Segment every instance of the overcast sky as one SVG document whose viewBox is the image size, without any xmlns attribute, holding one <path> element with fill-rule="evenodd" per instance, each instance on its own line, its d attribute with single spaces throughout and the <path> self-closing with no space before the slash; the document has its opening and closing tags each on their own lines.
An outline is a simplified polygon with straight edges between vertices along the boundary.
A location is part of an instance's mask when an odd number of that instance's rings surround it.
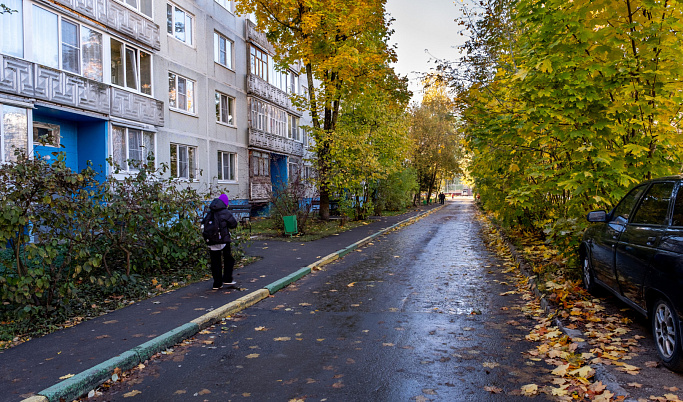
<svg viewBox="0 0 683 402">
<path fill-rule="evenodd" d="M 387 0 L 386 10 L 395 20 L 392 27 L 395 31 L 390 43 L 398 45 L 398 63 L 394 66 L 397 73 L 401 75 L 408 75 L 410 82 L 410 89 L 414 92 L 413 101 L 421 100 L 419 73 L 425 73 L 435 65 L 429 62 L 435 58 L 454 60 L 458 57 L 458 51 L 452 47 L 459 45 L 464 38 L 458 34 L 459 28 L 454 21 L 458 14 L 458 10 L 452 0 Z"/>
</svg>

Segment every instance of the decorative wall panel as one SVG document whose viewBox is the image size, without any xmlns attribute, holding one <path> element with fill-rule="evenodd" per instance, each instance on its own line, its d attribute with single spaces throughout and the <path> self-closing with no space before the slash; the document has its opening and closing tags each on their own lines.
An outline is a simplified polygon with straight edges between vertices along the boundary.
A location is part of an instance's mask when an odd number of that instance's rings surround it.
<svg viewBox="0 0 683 402">
<path fill-rule="evenodd" d="M 257 30 L 256 26 L 253 22 L 249 20 L 245 20 L 246 24 L 246 35 L 247 41 L 251 41 L 255 43 L 272 55 L 275 53 L 274 48 L 271 43 L 267 39 L 266 34 Z"/>
<path fill-rule="evenodd" d="M 299 116 L 303 115 L 300 111 L 293 107 L 291 100 L 288 94 L 273 86 L 255 75 L 249 74 L 247 76 L 247 92 L 258 96 L 277 105 L 286 109 L 291 113 Z"/>
<path fill-rule="evenodd" d="M 35 67 L 35 89 L 34 97 L 63 105 L 79 108 L 104 114 L 109 114 L 110 109 L 109 88 L 106 84 L 102 84 L 88 79 L 36 64 Z"/>
<path fill-rule="evenodd" d="M 111 115 L 117 117 L 138 121 L 157 126 L 164 126 L 163 102 L 147 97 L 123 90 L 112 86 L 111 91 Z"/>
<path fill-rule="evenodd" d="M 302 157 L 304 154 L 303 144 L 299 142 L 283 137 L 275 135 L 251 128 L 249 130 L 249 146 L 256 147 L 284 154 Z"/>
<path fill-rule="evenodd" d="M 32 63 L 0 54 L 0 91 L 30 97 L 34 97 L 34 81 L 33 77 L 34 73 Z"/>
<path fill-rule="evenodd" d="M 56 2 L 65 6 L 77 12 L 85 15 L 107 26 L 157 50 L 160 50 L 160 30 L 159 26 L 150 20 L 121 4 L 113 0 L 55 0 Z"/>
<path fill-rule="evenodd" d="M 265 200 L 269 199 L 269 194 L 272 190 L 272 186 L 269 182 L 268 184 L 263 183 L 259 183 L 252 182 L 250 185 L 250 200 Z"/>
</svg>

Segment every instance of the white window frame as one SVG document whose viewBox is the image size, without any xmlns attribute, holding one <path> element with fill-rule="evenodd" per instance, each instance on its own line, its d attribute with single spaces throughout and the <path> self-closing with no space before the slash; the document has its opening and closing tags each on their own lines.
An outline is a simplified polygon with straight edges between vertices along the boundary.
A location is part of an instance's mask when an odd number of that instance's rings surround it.
<svg viewBox="0 0 683 402">
<path fill-rule="evenodd" d="M 219 4 L 222 7 L 231 13 L 233 13 L 233 2 L 229 0 L 215 0 L 215 2 Z"/>
<path fill-rule="evenodd" d="M 27 18 L 30 22 L 26 28 L 29 32 L 24 32 L 32 43 L 28 47 L 31 51 L 30 59 L 40 64 L 44 64 L 50 67 L 62 70 L 68 73 L 77 75 L 103 83 L 104 75 L 104 66 L 105 38 L 102 32 L 80 23 L 36 4 L 27 3 L 28 10 L 30 10 L 29 15 L 23 18 Z M 83 41 L 84 29 L 95 33 L 99 38 L 99 55 L 100 67 L 98 75 L 86 74 L 85 70 L 87 66 L 84 59 L 84 45 Z M 34 30 L 34 15 L 37 10 L 53 15 L 56 19 L 57 27 L 57 31 L 54 38 L 36 37 L 38 36 Z M 50 63 L 45 60 L 38 60 L 38 56 L 36 41 L 47 43 L 53 41 L 52 45 L 56 46 L 55 50 L 57 54 L 56 65 Z M 64 48 L 69 48 L 73 50 L 77 53 L 76 62 L 77 71 L 67 69 L 65 64 L 66 60 Z M 76 27 L 76 44 L 64 43 L 64 29 L 65 23 Z M 22 48 L 25 53 L 25 49 L 22 43 Z"/>
<path fill-rule="evenodd" d="M 233 69 L 233 58 L 232 54 L 233 52 L 234 42 L 229 39 L 224 35 L 214 31 L 214 62 L 222 66 L 231 70 Z M 225 42 L 226 53 L 225 56 L 225 63 L 221 62 L 220 57 L 220 47 L 221 41 Z"/>
<path fill-rule="evenodd" d="M 150 14 L 148 14 L 142 10 L 142 4 L 144 0 L 117 0 L 117 2 L 123 5 L 128 8 L 133 10 L 137 13 L 146 17 L 153 20 L 153 11 L 154 9 L 153 0 L 149 0 L 150 8 Z M 134 5 L 129 3 L 132 2 L 137 3 Z"/>
<path fill-rule="evenodd" d="M 220 182 L 229 182 L 234 183 L 238 181 L 238 156 L 235 152 L 218 151 L 217 156 L 218 169 L 217 176 L 217 180 Z M 231 177 L 226 179 L 224 176 L 225 163 L 228 162 L 228 169 Z"/>
<path fill-rule="evenodd" d="M 267 53 L 259 48 L 251 44 L 250 47 L 249 59 L 250 61 L 250 70 L 251 74 L 256 76 L 268 82 L 269 62 Z"/>
<path fill-rule="evenodd" d="M 252 176 L 269 177 L 270 175 L 270 155 L 265 152 L 256 151 L 252 151 L 251 157 L 252 167 Z"/>
<path fill-rule="evenodd" d="M 222 93 L 216 90 L 215 95 L 216 121 L 219 123 L 225 124 L 231 126 L 236 126 L 235 119 L 235 98 Z M 227 116 L 224 115 L 223 108 L 223 99 L 225 99 L 225 103 L 227 107 Z"/>
<path fill-rule="evenodd" d="M 302 142 L 301 139 L 300 118 L 296 116 L 292 115 L 288 115 L 287 124 L 288 122 L 287 131 L 287 138 L 291 139 L 298 142 Z"/>
<path fill-rule="evenodd" d="M 61 128 L 59 124 L 54 124 L 36 121 L 33 121 L 33 143 L 37 145 L 48 147 L 59 148 L 61 141 L 61 136 L 60 134 Z M 41 129 L 48 130 L 50 133 L 44 143 L 39 137 L 37 131 Z"/>
<path fill-rule="evenodd" d="M 0 103 L 0 163 L 5 163 L 14 161 L 14 151 L 13 149 L 6 159 L 5 155 L 7 146 L 6 144 L 5 119 L 5 111 L 9 108 L 19 110 L 23 110 L 25 121 L 25 134 L 24 132 L 25 141 L 22 140 L 24 147 L 24 151 L 28 154 L 30 147 L 32 146 L 31 139 L 29 132 L 31 124 L 31 110 L 17 106 L 4 104 Z"/>
<path fill-rule="evenodd" d="M 143 95 L 154 96 L 153 85 L 153 61 L 152 54 L 137 47 L 131 45 L 119 39 L 111 37 L 109 43 L 109 56 L 112 67 L 114 62 L 112 55 L 113 48 L 112 44 L 114 41 L 121 44 L 121 67 L 123 70 L 123 81 L 122 85 L 118 83 L 114 83 L 113 71 L 110 75 L 110 81 L 111 85 L 135 91 Z M 135 56 L 133 70 L 135 83 L 135 87 L 128 86 L 128 71 L 127 67 L 129 63 L 128 58 L 129 51 L 134 52 Z M 149 82 L 144 84 L 142 82 L 143 71 L 141 65 L 142 53 L 147 55 L 149 62 Z"/>
<path fill-rule="evenodd" d="M 167 3 L 167 34 L 179 41 L 189 46 L 194 46 L 194 16 L 185 10 L 171 3 Z M 185 28 L 184 32 L 185 34 L 183 39 L 176 32 L 175 27 L 178 22 L 177 17 L 178 12 L 183 14 L 183 23 Z M 187 28 L 188 20 L 190 25 L 189 29 Z M 169 9 L 170 7 L 171 14 L 169 18 Z"/>
<path fill-rule="evenodd" d="M 170 145 L 170 156 L 169 160 L 170 172 L 171 177 L 177 180 L 183 180 L 185 181 L 196 180 L 198 175 L 197 162 L 197 148 L 198 147 L 184 144 L 172 143 Z M 176 160 L 174 161 L 173 156 L 173 149 L 175 149 Z M 181 156 L 185 158 L 185 162 L 180 161 Z M 185 167 L 186 172 L 182 172 L 183 167 Z"/>
<path fill-rule="evenodd" d="M 111 124 L 111 149 L 110 154 L 114 162 L 118 164 L 122 173 L 135 173 L 139 169 L 129 166 L 128 161 L 131 160 L 136 160 L 142 163 L 146 163 L 148 156 L 156 154 L 156 146 L 157 140 L 155 132 L 148 131 L 137 128 L 133 128 L 116 124 Z M 139 158 L 131 158 L 130 140 L 132 131 L 138 132 L 140 136 L 139 143 L 141 144 L 141 148 L 145 148 L 144 141 L 144 137 L 147 136 L 151 137 L 152 145 L 147 151 L 147 155 L 143 155 Z M 115 148 L 118 144 L 115 143 L 115 129 L 123 130 L 123 139 L 125 143 L 124 160 L 117 162 L 115 154 Z"/>
<path fill-rule="evenodd" d="M 196 81 L 169 71 L 169 108 L 172 110 L 181 111 L 186 113 L 195 114 L 196 112 L 195 107 Z M 183 94 L 179 92 L 179 85 L 181 81 L 185 81 L 185 93 Z M 184 105 L 180 105 L 181 95 L 185 95 L 185 100 Z M 171 80 L 172 78 L 174 87 L 171 89 Z"/>
</svg>

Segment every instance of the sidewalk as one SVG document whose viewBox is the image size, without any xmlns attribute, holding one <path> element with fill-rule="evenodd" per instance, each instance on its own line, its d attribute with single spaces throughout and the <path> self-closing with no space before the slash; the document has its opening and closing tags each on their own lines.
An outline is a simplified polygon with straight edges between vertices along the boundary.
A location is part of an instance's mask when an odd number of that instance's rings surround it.
<svg viewBox="0 0 683 402">
<path fill-rule="evenodd" d="M 208 312 L 244 297 L 268 286 L 272 293 L 284 285 L 282 279 L 331 254 L 343 256 L 354 243 L 408 219 L 438 208 L 439 203 L 427 206 L 421 206 L 402 215 L 377 219 L 366 225 L 335 235 L 308 243 L 287 242 L 276 240 L 253 241 L 246 251 L 249 255 L 263 257 L 258 261 L 235 271 L 235 279 L 242 291 L 231 289 L 211 290 L 211 280 L 203 281 L 134 304 L 80 324 L 24 343 L 0 352 L 0 365 L 3 369 L 0 374 L 0 401 L 20 401 L 62 382 L 61 377 L 78 374 L 110 359 L 123 354 L 153 339 L 184 326 Z M 189 334 L 184 330 L 177 335 L 183 337 Z M 281 284 L 273 290 L 273 283 Z"/>
</svg>

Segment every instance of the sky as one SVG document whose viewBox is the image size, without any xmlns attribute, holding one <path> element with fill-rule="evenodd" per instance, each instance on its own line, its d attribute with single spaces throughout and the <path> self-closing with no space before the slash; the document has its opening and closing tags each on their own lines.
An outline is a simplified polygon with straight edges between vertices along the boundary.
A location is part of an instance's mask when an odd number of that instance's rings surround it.
<svg viewBox="0 0 683 402">
<path fill-rule="evenodd" d="M 437 58 L 451 60 L 456 60 L 459 54 L 454 47 L 462 43 L 464 37 L 459 34 L 459 27 L 454 21 L 458 15 L 458 9 L 452 0 L 387 0 L 386 7 L 387 11 L 395 20 L 391 27 L 396 31 L 391 38 L 390 44 L 397 44 L 398 63 L 394 65 L 395 71 L 402 76 L 408 75 L 410 82 L 409 88 L 413 93 L 413 102 L 418 102 L 422 99 L 419 73 L 425 73 L 436 65 L 429 61 Z"/>
</svg>

